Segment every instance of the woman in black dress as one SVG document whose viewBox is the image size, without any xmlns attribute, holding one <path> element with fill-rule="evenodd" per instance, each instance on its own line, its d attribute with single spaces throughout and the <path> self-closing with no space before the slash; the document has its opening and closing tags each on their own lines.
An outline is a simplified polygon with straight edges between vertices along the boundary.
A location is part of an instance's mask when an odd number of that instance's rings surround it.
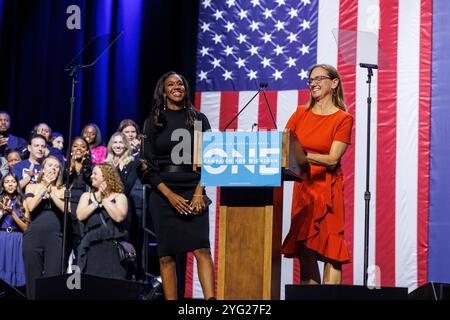
<svg viewBox="0 0 450 320">
<path fill-rule="evenodd" d="M 75 137 L 72 142 L 71 147 L 71 158 L 69 179 L 70 193 L 71 230 L 72 238 L 71 245 L 75 257 L 77 257 L 77 251 L 82 232 L 81 228 L 82 226 L 76 215 L 76 210 L 82 194 L 90 190 L 91 186 L 92 163 L 89 156 L 89 144 L 83 137 Z M 76 264 L 75 260 L 72 264 Z"/>
<path fill-rule="evenodd" d="M 123 193 L 123 185 L 119 177 L 115 168 L 108 164 L 97 164 L 93 169 L 91 178 L 92 182 L 92 191 L 84 193 L 81 197 L 77 209 L 77 217 L 83 224 L 83 228 L 84 234 L 79 246 L 77 259 L 78 265 L 83 273 L 94 275 L 107 278 L 125 279 L 127 271 L 126 266 L 121 263 L 118 251 L 117 243 L 123 239 L 125 234 L 123 230 L 122 223 L 126 217 L 128 208 L 126 196 Z"/>
<path fill-rule="evenodd" d="M 176 265 L 175 258 L 178 253 L 192 252 L 197 260 L 199 277 L 205 299 L 214 298 L 214 269 L 210 251 L 208 210 L 203 199 L 204 190 L 200 183 L 200 175 L 192 170 L 192 153 L 194 121 L 201 121 L 203 131 L 209 130 L 210 126 L 208 120 L 204 114 L 195 111 L 189 97 L 189 87 L 184 77 L 174 72 L 169 72 L 161 77 L 157 83 L 153 97 L 152 110 L 144 130 L 146 137 L 144 147 L 144 155 L 149 164 L 150 180 L 153 190 L 150 196 L 150 209 L 155 228 L 163 289 L 166 299 L 177 299 Z M 191 141 L 180 141 L 186 147 L 179 150 L 180 142 L 175 140 L 174 130 Z"/>
<path fill-rule="evenodd" d="M 28 229 L 24 232 L 23 241 L 23 253 L 27 286 L 27 296 L 30 300 L 35 298 L 35 282 L 36 278 L 60 275 L 61 269 L 62 237 L 62 221 L 64 209 L 64 188 L 62 184 L 61 164 L 59 160 L 53 156 L 49 156 L 43 161 L 42 168 L 36 183 L 27 185 L 25 195 L 26 206 L 30 209 L 31 222 Z"/>
<path fill-rule="evenodd" d="M 141 251 L 142 244 L 138 242 L 142 216 L 136 214 L 136 206 L 135 199 L 130 195 L 138 179 L 138 174 L 137 169 L 139 161 L 131 155 L 132 149 L 127 137 L 121 132 L 116 132 L 111 137 L 108 143 L 108 154 L 105 162 L 115 167 L 117 170 L 124 186 L 124 193 L 128 199 L 128 213 L 123 225 L 128 233 L 127 238 L 137 250 L 137 266 L 140 266 L 141 262 Z"/>
</svg>

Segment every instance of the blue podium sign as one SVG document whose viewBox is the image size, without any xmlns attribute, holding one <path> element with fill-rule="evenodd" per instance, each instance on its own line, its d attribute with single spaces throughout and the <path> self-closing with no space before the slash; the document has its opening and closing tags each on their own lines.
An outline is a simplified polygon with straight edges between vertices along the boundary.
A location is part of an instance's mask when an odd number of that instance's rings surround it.
<svg viewBox="0 0 450 320">
<path fill-rule="evenodd" d="M 203 132 L 202 158 L 201 182 L 203 186 L 238 186 L 242 187 L 249 186 L 281 186 L 281 164 L 282 142 L 282 132 L 274 131 L 260 131 L 258 132 Z"/>
</svg>

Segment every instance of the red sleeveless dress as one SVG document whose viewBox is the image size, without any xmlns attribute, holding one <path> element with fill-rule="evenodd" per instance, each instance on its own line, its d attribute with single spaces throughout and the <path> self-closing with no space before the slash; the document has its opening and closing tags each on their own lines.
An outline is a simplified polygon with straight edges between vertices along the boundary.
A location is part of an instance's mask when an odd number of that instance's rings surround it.
<svg viewBox="0 0 450 320">
<path fill-rule="evenodd" d="M 294 184 L 291 225 L 289 232 L 283 243 L 282 252 L 286 257 L 297 257 L 299 245 L 303 245 L 317 253 L 319 260 L 331 260 L 343 263 L 349 263 L 351 259 L 344 235 L 344 181 L 341 166 L 332 172 L 323 167 L 311 164 L 311 179 Z M 308 109 L 300 105 L 287 123 L 286 127 L 295 132 L 305 151 L 309 153 L 328 154 L 333 141 L 339 141 L 350 144 L 351 140 L 351 131 L 353 124 L 353 119 L 351 115 L 341 110 L 331 115 L 318 115 L 312 112 L 312 108 Z"/>
</svg>

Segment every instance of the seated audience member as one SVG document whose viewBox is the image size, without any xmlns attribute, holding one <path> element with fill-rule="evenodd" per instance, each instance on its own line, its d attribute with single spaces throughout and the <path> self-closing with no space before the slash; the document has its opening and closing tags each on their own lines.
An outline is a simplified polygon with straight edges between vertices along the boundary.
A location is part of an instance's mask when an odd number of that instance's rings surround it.
<svg viewBox="0 0 450 320">
<path fill-rule="evenodd" d="M 17 178 L 11 173 L 9 173 L 2 178 L 1 183 L 2 191 L 0 194 L 0 278 L 12 286 L 17 287 L 25 286 L 25 277 L 24 264 L 22 254 L 22 247 L 23 233 L 28 227 L 30 217 L 29 212 L 26 206 L 23 202 L 22 193 Z"/>
<path fill-rule="evenodd" d="M 128 209 L 127 198 L 123 193 L 123 185 L 115 168 L 108 164 L 98 164 L 94 166 L 91 178 L 92 182 L 92 190 L 83 194 L 78 205 L 77 212 L 78 219 L 83 223 L 84 233 L 79 246 L 77 263 L 83 273 L 109 278 L 125 279 L 127 274 L 127 268 L 120 260 L 118 244 L 125 236 L 122 224 L 126 217 Z"/>
<path fill-rule="evenodd" d="M 130 144 L 132 151 L 131 150 L 131 155 L 135 157 L 139 157 L 140 153 L 141 145 L 140 135 L 141 136 L 138 125 L 132 120 L 130 119 L 125 119 L 123 120 L 122 120 L 117 131 L 120 132 L 124 133 L 128 140 Z"/>
<path fill-rule="evenodd" d="M 64 156 L 61 150 L 58 149 L 52 146 L 50 141 L 52 136 L 52 131 L 50 127 L 45 123 L 40 123 L 34 127 L 34 129 L 33 133 L 37 133 L 40 134 L 45 137 L 47 145 L 46 147 L 45 156 L 52 156 L 56 157 L 64 166 Z"/>
<path fill-rule="evenodd" d="M 81 135 L 89 144 L 92 164 L 96 164 L 103 163 L 106 158 L 107 154 L 107 148 L 103 145 L 102 136 L 99 127 L 92 123 L 85 126 L 82 131 Z"/>
<path fill-rule="evenodd" d="M 9 171 L 10 169 L 11 171 L 15 164 L 23 160 L 22 159 L 20 152 L 16 150 L 12 149 L 8 150 L 7 149 L 6 155 L 7 163 L 8 161 Z"/>
<path fill-rule="evenodd" d="M 51 143 L 53 148 L 55 148 L 59 150 L 63 153 L 64 153 L 64 138 L 62 134 L 58 132 L 53 132 L 50 141 Z"/>
<path fill-rule="evenodd" d="M 22 138 L 13 135 L 9 132 L 11 125 L 11 121 L 10 117 L 8 113 L 4 111 L 0 111 L 0 156 L 6 157 L 6 150 L 17 150 L 20 154 L 22 156 L 24 152 L 27 152 L 27 142 Z"/>
<path fill-rule="evenodd" d="M 12 169 L 13 174 L 18 178 L 20 183 L 20 187 L 23 189 L 29 184 L 33 184 L 37 182 L 38 175 L 41 169 L 41 164 L 45 157 L 46 144 L 46 140 L 44 136 L 34 133 L 30 138 L 28 148 L 29 154 L 29 158 L 21 161 L 14 165 Z"/>
</svg>

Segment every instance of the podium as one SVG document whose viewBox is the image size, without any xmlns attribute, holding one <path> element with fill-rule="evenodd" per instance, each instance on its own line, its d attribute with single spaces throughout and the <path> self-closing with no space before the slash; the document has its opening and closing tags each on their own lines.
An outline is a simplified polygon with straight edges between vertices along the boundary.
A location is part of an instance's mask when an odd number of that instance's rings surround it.
<svg viewBox="0 0 450 320">
<path fill-rule="evenodd" d="M 281 155 L 282 179 L 280 187 L 220 187 L 219 233 L 218 254 L 217 295 L 218 299 L 233 300 L 276 300 L 280 297 L 283 196 L 283 181 L 301 181 L 303 175 L 308 174 L 310 166 L 294 132 L 285 129 L 282 138 L 282 150 Z M 201 133 L 194 137 L 194 167 L 201 166 Z"/>
</svg>

